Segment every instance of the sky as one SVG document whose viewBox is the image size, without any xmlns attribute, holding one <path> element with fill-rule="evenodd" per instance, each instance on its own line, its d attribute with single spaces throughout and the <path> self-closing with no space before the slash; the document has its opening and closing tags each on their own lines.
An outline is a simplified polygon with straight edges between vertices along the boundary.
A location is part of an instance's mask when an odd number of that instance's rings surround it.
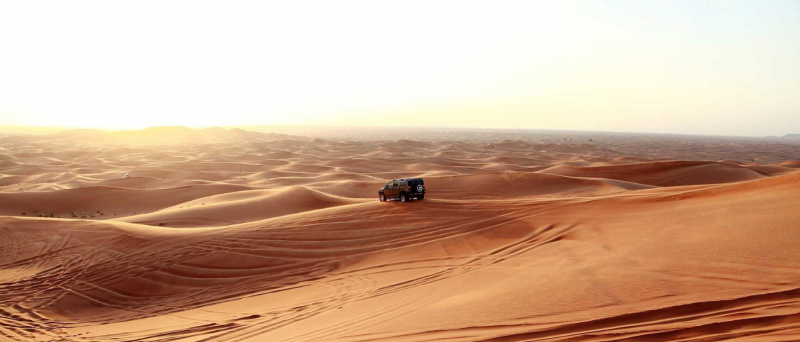
<svg viewBox="0 0 800 342">
<path fill-rule="evenodd" d="M 139 129 L 154 126 L 182 125 L 192 127 L 268 125 L 407 126 L 552 129 L 752 136 L 800 133 L 800 1 L 282 1 L 0 1 L 0 125 L 80 127 L 107 129 Z"/>
</svg>

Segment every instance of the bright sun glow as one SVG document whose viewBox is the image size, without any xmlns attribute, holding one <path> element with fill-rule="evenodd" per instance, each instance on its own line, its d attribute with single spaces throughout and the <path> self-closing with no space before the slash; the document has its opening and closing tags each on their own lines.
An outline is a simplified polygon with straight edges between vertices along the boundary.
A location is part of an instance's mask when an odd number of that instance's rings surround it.
<svg viewBox="0 0 800 342">
<path fill-rule="evenodd" d="M 36 2 L 20 1 L 0 4 L 0 124 L 110 128 L 139 128 L 162 125 L 211 126 L 311 124 L 315 125 L 436 126 L 569 129 L 752 135 L 800 132 L 800 19 L 798 2 L 616 2 L 518 1 L 319 2 L 71 1 Z"/>
</svg>

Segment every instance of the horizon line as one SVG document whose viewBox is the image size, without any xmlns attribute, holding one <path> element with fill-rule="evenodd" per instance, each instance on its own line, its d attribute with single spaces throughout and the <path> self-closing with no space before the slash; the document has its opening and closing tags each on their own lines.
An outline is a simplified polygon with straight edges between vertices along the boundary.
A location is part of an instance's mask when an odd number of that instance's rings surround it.
<svg viewBox="0 0 800 342">
<path fill-rule="evenodd" d="M 117 132 L 140 131 L 155 128 L 167 127 L 176 128 L 181 127 L 195 130 L 215 128 L 231 129 L 236 128 L 245 130 L 249 127 L 298 128 L 328 128 L 351 129 L 444 129 L 456 131 L 460 130 L 469 131 L 513 131 L 518 132 L 527 131 L 593 133 L 630 134 L 639 134 L 685 136 L 723 137 L 746 138 L 780 138 L 798 133 L 787 133 L 783 135 L 731 135 L 688 133 L 662 132 L 622 131 L 589 130 L 569 129 L 541 128 L 491 128 L 447 126 L 373 126 L 369 125 L 361 126 L 328 124 L 330 125 L 311 125 L 297 124 L 291 125 L 283 124 L 279 125 L 259 124 L 252 125 L 227 125 L 205 126 L 177 125 L 165 125 L 149 126 L 142 128 L 102 128 L 82 126 L 42 126 L 20 125 L 0 125 L 0 133 L 7 133 L 8 128 L 23 130 L 44 130 L 49 132 L 37 133 L 23 133 L 21 134 L 44 135 L 76 130 L 92 130 L 113 133 Z M 10 132 L 11 135 L 19 132 Z"/>
</svg>

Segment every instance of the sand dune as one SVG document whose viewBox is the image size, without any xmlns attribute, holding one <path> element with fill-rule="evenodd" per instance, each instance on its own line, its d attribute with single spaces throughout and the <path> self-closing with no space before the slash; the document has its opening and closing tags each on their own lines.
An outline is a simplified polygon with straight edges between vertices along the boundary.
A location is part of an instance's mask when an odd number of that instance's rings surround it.
<svg viewBox="0 0 800 342">
<path fill-rule="evenodd" d="M 778 165 L 786 167 L 795 168 L 800 168 L 800 161 L 787 161 L 785 162 L 779 163 Z"/>
<path fill-rule="evenodd" d="M 233 200 L 224 200 L 216 196 L 205 197 L 200 204 L 197 200 L 186 203 L 179 208 L 172 207 L 152 213 L 125 217 L 119 221 L 173 227 L 195 227 L 216 226 L 261 220 L 269 218 L 361 202 L 357 200 L 334 196 L 326 194 L 299 186 L 294 186 L 278 192 L 265 195 L 259 197 Z"/>
<path fill-rule="evenodd" d="M 105 219 L 132 215 L 136 213 L 150 212 L 187 201 L 216 194 L 251 189 L 238 185 L 209 184 L 205 185 L 186 186 L 148 191 L 102 186 L 52 191 L 27 192 L 19 193 L 0 193 L 0 214 L 16 216 L 25 216 L 20 213 L 26 212 L 26 215 L 36 216 L 46 214 L 52 214 L 56 217 L 69 218 L 73 215 L 92 214 Z"/>
<path fill-rule="evenodd" d="M 685 161 L 662 161 L 623 165 L 579 167 L 559 165 L 540 171 L 545 173 L 576 177 L 606 178 L 657 186 L 671 186 L 738 182 L 759 179 L 765 177 L 764 173 L 745 167 L 719 162 Z"/>
<path fill-rule="evenodd" d="M 462 139 L 361 141 L 252 134 L 230 130 L 163 128 L 113 135 L 95 131 L 76 131 L 52 136 L 7 136 L 0 138 L 0 341 L 514 341 L 800 341 L 800 229 L 800 175 L 793 145 L 775 145 L 775 154 L 764 152 L 762 144 L 701 139 L 688 143 L 667 138 L 625 135 L 516 137 Z M 425 200 L 378 202 L 377 191 L 388 179 L 423 175 L 428 193 Z M 718 153 L 711 162 L 706 151 Z"/>
<path fill-rule="evenodd" d="M 504 172 L 502 173 L 494 173 L 447 177 L 431 177 L 426 180 L 426 187 L 437 193 L 436 198 L 461 199 L 465 200 L 486 198 L 505 199 L 514 199 L 521 197 L 558 194 L 582 195 L 597 195 L 621 192 L 624 188 L 598 180 L 574 178 L 548 174 L 512 172 Z"/>
</svg>

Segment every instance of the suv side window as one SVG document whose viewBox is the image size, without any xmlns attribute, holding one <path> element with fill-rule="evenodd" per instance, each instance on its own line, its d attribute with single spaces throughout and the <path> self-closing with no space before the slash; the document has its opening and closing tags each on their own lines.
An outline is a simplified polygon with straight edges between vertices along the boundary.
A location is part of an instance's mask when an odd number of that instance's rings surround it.
<svg viewBox="0 0 800 342">
<path fill-rule="evenodd" d="M 392 182 L 388 182 L 386 185 L 386 188 L 391 188 L 392 186 Z"/>
<path fill-rule="evenodd" d="M 398 187 L 399 186 L 398 182 L 394 181 L 396 182 L 393 182 L 393 187 Z"/>
</svg>

